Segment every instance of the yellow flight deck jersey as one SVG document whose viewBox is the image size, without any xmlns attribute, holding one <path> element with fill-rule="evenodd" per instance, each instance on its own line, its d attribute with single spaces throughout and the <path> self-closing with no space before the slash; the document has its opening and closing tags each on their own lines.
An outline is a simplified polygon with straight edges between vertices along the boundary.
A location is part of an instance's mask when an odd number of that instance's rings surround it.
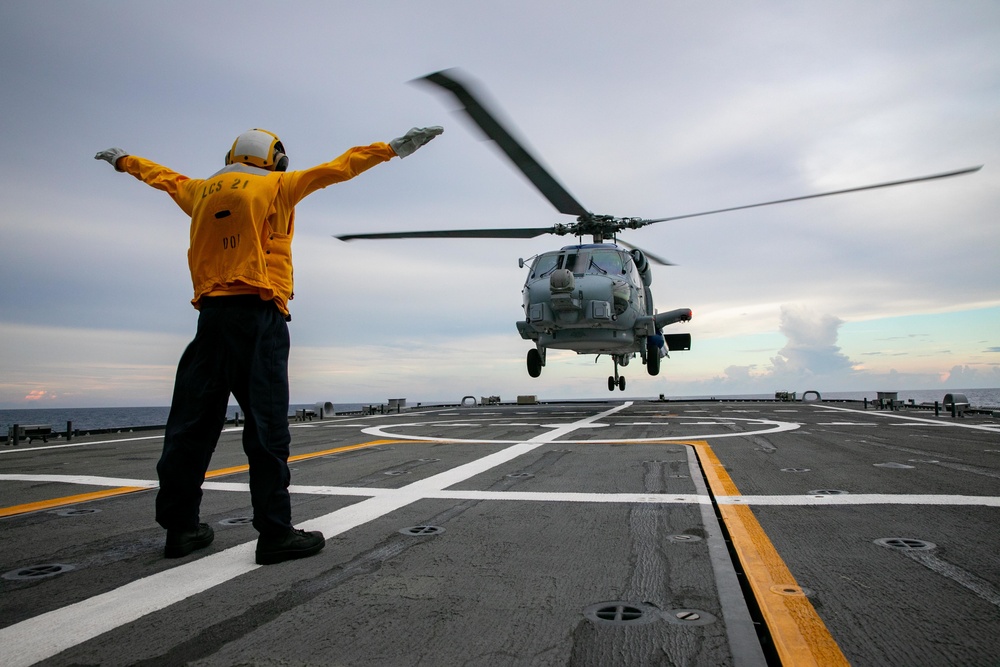
<svg viewBox="0 0 1000 667">
<path fill-rule="evenodd" d="M 193 305 L 199 309 L 201 297 L 256 293 L 264 300 L 273 300 L 283 315 L 288 316 L 288 301 L 293 297 L 293 273 L 291 257 L 291 243 L 294 232 L 294 206 L 308 195 L 329 185 L 347 180 L 397 155 L 388 144 L 379 142 L 369 146 L 352 148 L 333 161 L 300 171 L 274 172 L 240 164 L 231 165 L 208 179 L 192 179 L 141 157 L 127 156 L 120 159 L 117 166 L 153 187 L 167 192 L 191 219 L 188 259 L 194 290 Z"/>
</svg>

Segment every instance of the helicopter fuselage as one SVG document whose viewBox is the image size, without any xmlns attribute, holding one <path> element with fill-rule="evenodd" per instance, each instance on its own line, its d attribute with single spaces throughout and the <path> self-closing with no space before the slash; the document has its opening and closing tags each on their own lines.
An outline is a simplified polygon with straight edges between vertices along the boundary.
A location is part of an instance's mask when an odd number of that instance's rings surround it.
<svg viewBox="0 0 1000 667">
<path fill-rule="evenodd" d="M 650 280 L 647 265 L 645 282 L 632 254 L 616 245 L 606 243 L 569 246 L 539 255 L 532 264 L 522 291 L 525 320 L 517 324 L 523 338 L 536 341 L 541 347 L 571 350 L 584 354 L 630 355 L 645 350 L 645 335 L 653 333 L 645 326 L 636 331 L 636 322 L 641 319 L 651 319 L 652 302 L 648 287 Z"/>
<path fill-rule="evenodd" d="M 658 372 L 660 356 L 665 354 L 672 340 L 674 349 L 689 349 L 690 337 L 685 334 L 665 338 L 661 335 L 663 326 L 692 318 L 690 310 L 681 309 L 662 314 L 655 314 L 650 288 L 652 277 L 650 267 L 641 251 L 624 249 L 610 242 L 569 246 L 537 256 L 531 264 L 522 293 L 525 319 L 516 323 L 520 336 L 537 344 L 528 359 L 529 374 L 536 377 L 545 362 L 545 351 L 549 348 L 575 351 L 579 354 L 610 355 L 614 361 L 617 375 L 609 379 L 609 386 L 624 386 L 617 374 L 617 367 L 626 365 L 638 353 L 653 375 Z"/>
</svg>

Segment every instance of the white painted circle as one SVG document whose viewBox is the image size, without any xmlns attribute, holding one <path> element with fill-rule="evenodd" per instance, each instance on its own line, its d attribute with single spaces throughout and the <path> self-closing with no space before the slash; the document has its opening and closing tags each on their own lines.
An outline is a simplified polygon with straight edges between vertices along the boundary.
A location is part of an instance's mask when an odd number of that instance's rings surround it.
<svg viewBox="0 0 1000 667">
<path fill-rule="evenodd" d="M 666 436 L 650 438 L 605 439 L 595 440 L 544 440 L 563 444 L 616 444 L 653 443 L 668 441 L 702 440 L 770 434 L 800 429 L 800 423 L 784 422 L 760 418 L 740 418 L 727 416 L 719 419 L 755 423 L 767 428 L 745 432 L 694 434 L 679 436 Z M 398 433 L 399 428 L 442 428 L 462 426 L 466 427 L 480 425 L 471 423 L 466 419 L 457 422 L 440 421 L 414 422 L 364 428 L 363 433 L 382 438 L 405 440 L 476 444 L 514 444 L 539 440 L 544 432 L 532 437 L 515 440 L 492 440 L 464 438 L 439 437 L 427 435 L 417 435 Z M 536 426 L 541 429 L 591 429 L 608 427 L 612 424 L 594 423 L 577 424 L 569 423 L 564 425 L 550 424 L 524 424 L 524 426 Z M 487 422 L 493 420 L 484 419 L 480 422 Z M 691 426 L 704 425 L 703 422 Z"/>
</svg>

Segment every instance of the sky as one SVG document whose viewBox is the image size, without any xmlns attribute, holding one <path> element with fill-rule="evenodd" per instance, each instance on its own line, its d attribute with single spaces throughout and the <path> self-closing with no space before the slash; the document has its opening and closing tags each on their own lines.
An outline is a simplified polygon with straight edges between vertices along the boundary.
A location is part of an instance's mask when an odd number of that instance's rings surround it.
<svg viewBox="0 0 1000 667">
<path fill-rule="evenodd" d="M 177 361 L 196 329 L 186 257 L 189 221 L 169 197 L 93 158 L 96 151 L 115 146 L 196 178 L 214 174 L 236 135 L 258 126 L 280 135 L 295 170 L 328 161 L 352 146 L 391 140 L 415 126 L 442 125 L 446 132 L 419 151 L 314 194 L 297 206 L 290 382 L 292 402 L 458 401 L 464 397 L 536 395 L 541 399 L 606 397 L 611 360 L 551 350 L 541 378 L 525 371 L 526 342 L 517 333 L 525 275 L 517 260 L 572 243 L 574 239 L 338 241 L 333 234 L 446 228 L 548 226 L 573 220 L 557 212 L 442 95 L 411 81 L 434 71 L 458 67 L 511 129 L 585 207 L 597 213 L 653 219 L 985 165 L 970 176 L 651 225 L 622 237 L 677 264 L 653 269 L 656 309 L 690 308 L 691 350 L 672 354 L 653 378 L 634 360 L 622 397 L 678 396 L 1000 387 L 1000 5 L 993 0 L 784 1 L 752 2 L 533 0 L 481 3 L 452 0 L 346 2 L 170 2 L 0 2 L 0 70 L 6 159 L 0 162 L 0 408 L 168 405 Z"/>
</svg>

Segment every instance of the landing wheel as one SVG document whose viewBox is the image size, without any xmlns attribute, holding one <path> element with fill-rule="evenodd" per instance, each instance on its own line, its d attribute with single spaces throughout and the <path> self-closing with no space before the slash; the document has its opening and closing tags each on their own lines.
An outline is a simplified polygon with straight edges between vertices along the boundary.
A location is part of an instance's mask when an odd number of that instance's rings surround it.
<svg viewBox="0 0 1000 667">
<path fill-rule="evenodd" d="M 616 387 L 617 384 L 616 380 L 614 376 L 609 376 L 608 381 L 608 387 L 609 391 L 614 391 Z"/>
<path fill-rule="evenodd" d="M 619 390 L 624 391 L 626 386 L 626 380 L 624 376 L 620 376 L 617 383 Z"/>
<path fill-rule="evenodd" d="M 537 348 L 531 348 L 527 354 L 527 369 L 529 376 L 535 378 L 539 377 L 542 369 L 542 358 Z"/>
<path fill-rule="evenodd" d="M 647 363 L 646 363 L 648 374 L 652 376 L 658 375 L 660 368 L 660 362 L 661 360 L 658 349 L 651 347 L 647 349 Z"/>
</svg>

